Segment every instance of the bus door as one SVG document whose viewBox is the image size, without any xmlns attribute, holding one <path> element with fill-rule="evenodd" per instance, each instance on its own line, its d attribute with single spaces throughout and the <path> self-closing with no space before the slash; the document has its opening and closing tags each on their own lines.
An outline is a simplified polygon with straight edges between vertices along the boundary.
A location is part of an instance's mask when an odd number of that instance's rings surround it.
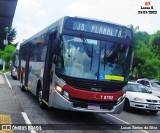
<svg viewBox="0 0 160 133">
<path fill-rule="evenodd" d="M 49 91 L 51 80 L 52 82 L 53 73 L 54 69 L 53 71 L 54 66 L 53 68 L 54 64 L 53 63 L 53 54 L 54 56 L 56 52 L 58 52 L 57 46 L 59 45 L 56 37 L 57 36 L 57 32 L 53 32 L 53 33 L 49 35 L 49 40 L 48 44 L 46 57 L 44 69 L 43 84 L 43 86 L 42 99 L 46 101 L 47 103 L 49 99 Z"/>
<path fill-rule="evenodd" d="M 20 60 L 19 64 L 20 68 L 19 73 L 20 78 L 21 88 L 23 91 L 26 87 L 27 85 L 28 87 L 28 74 L 29 68 L 28 70 L 29 62 L 29 55 L 30 45 L 25 45 L 27 46 L 21 46 L 23 47 L 19 49 L 21 49 L 20 52 Z"/>
</svg>

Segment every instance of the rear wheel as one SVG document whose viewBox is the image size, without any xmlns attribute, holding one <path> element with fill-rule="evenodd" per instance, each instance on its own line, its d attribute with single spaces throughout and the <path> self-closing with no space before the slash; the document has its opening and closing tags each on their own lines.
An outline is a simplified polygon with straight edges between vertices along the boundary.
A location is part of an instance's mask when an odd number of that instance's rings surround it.
<svg viewBox="0 0 160 133">
<path fill-rule="evenodd" d="M 125 99 L 124 108 L 125 111 L 129 111 L 130 109 L 130 104 L 128 99 Z"/>
<path fill-rule="evenodd" d="M 40 108 L 45 109 L 48 107 L 43 101 L 42 99 L 42 95 L 43 91 L 42 92 L 42 87 L 40 87 L 38 93 L 38 100 Z"/>
<path fill-rule="evenodd" d="M 22 78 L 20 83 L 21 91 L 26 91 L 25 88 L 24 84 L 24 80 Z"/>
<path fill-rule="evenodd" d="M 156 110 L 150 110 L 150 113 L 153 114 L 157 114 L 159 112 Z"/>
</svg>

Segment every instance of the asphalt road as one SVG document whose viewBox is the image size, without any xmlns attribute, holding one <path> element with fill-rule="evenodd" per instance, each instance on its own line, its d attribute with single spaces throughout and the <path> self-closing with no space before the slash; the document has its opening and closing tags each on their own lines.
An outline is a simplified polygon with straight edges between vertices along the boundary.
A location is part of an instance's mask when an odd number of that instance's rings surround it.
<svg viewBox="0 0 160 133">
<path fill-rule="evenodd" d="M 105 114 L 85 113 L 65 111 L 64 111 L 52 108 L 45 110 L 40 109 L 35 97 L 29 92 L 23 92 L 20 90 L 20 86 L 19 81 L 15 80 L 11 78 L 9 73 L 7 74 L 6 74 L 9 81 L 13 89 L 9 89 L 9 87 L 6 87 L 7 91 L 11 93 L 9 101 L 10 100 L 15 103 L 11 106 L 15 105 L 13 111 L 8 111 L 8 113 L 10 113 L 12 117 L 13 124 L 26 124 L 26 119 L 22 115 L 24 112 L 27 116 L 29 121 L 33 124 L 53 124 L 53 126 L 49 127 L 54 130 L 52 130 L 38 131 L 34 131 L 34 133 L 54 133 L 52 132 L 61 133 L 75 133 L 73 132 L 80 133 L 89 133 L 87 132 L 98 133 L 104 132 L 111 133 L 157 133 L 160 131 L 158 130 L 109 130 L 108 131 L 106 127 L 103 126 L 108 125 L 112 125 L 116 128 L 115 124 L 127 124 L 130 128 L 133 124 L 137 124 L 144 127 L 144 125 L 140 125 L 139 124 L 159 124 L 160 122 L 160 113 L 159 111 L 156 115 L 152 115 L 148 112 L 142 111 L 135 109 L 129 112 L 124 111 L 120 114 Z M 122 125 L 121 129 L 126 127 L 126 125 Z M 15 133 L 18 133 L 23 131 L 15 131 Z M 12 105 L 10 103 L 8 106 Z M 58 130 L 53 129 L 57 128 Z M 29 131 L 24 131 L 27 132 L 31 132 Z M 0 112 L 1 114 L 1 110 L 0 108 Z M 7 107 L 7 102 L 6 105 Z"/>
</svg>

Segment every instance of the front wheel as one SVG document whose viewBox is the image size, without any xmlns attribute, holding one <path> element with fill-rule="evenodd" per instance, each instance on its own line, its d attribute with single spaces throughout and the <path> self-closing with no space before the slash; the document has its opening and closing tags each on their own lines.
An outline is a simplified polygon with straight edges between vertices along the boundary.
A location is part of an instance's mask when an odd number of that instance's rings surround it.
<svg viewBox="0 0 160 133">
<path fill-rule="evenodd" d="M 25 88 L 24 84 L 24 80 L 22 79 L 20 83 L 21 92 L 22 91 L 26 91 Z"/>
<path fill-rule="evenodd" d="M 150 110 L 150 113 L 153 114 L 157 114 L 159 112 L 156 110 Z"/>
<path fill-rule="evenodd" d="M 42 97 L 42 92 L 43 94 L 42 88 L 40 88 L 38 94 L 38 100 L 40 108 L 45 109 L 49 107 L 43 102 Z"/>
<path fill-rule="evenodd" d="M 125 111 L 129 111 L 130 109 L 130 104 L 128 99 L 125 99 L 124 108 Z"/>
</svg>

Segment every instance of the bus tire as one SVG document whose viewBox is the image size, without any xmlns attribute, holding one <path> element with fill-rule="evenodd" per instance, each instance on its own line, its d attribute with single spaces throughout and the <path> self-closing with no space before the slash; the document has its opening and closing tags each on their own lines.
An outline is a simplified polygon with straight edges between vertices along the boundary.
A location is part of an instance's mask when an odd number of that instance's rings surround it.
<svg viewBox="0 0 160 133">
<path fill-rule="evenodd" d="M 42 92 L 42 87 L 40 86 L 41 87 L 37 90 L 39 90 L 38 93 L 38 99 L 39 105 L 41 109 L 47 109 L 49 107 L 43 102 L 42 97 L 43 90 Z"/>
<path fill-rule="evenodd" d="M 24 80 L 22 78 L 20 84 L 21 91 L 25 92 L 26 90 L 25 91 Z"/>
<path fill-rule="evenodd" d="M 23 91 L 25 91 L 24 87 L 25 88 L 22 84 L 21 86 L 21 91 L 25 92 Z"/>
<path fill-rule="evenodd" d="M 17 77 L 16 76 L 12 76 L 13 79 L 16 80 L 17 80 Z"/>
</svg>

